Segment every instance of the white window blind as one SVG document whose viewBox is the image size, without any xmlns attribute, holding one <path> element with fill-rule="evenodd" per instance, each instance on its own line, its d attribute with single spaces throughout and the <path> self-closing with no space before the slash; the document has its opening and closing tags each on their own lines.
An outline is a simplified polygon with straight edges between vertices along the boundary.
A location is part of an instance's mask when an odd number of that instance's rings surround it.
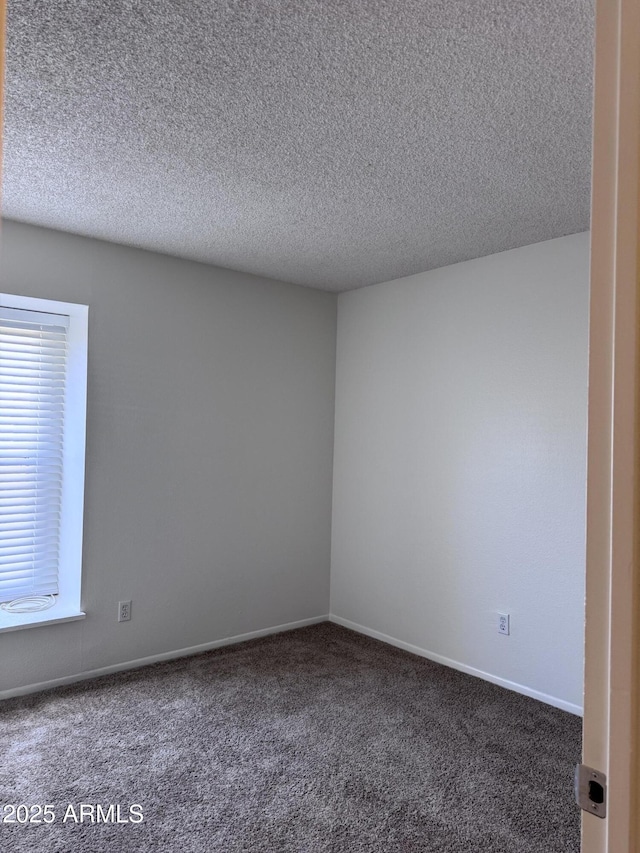
<svg viewBox="0 0 640 853">
<path fill-rule="evenodd" d="M 61 507 L 63 478 L 64 415 L 67 377 L 69 316 L 0 307 L 0 603 L 24 596 L 58 594 Z"/>
</svg>

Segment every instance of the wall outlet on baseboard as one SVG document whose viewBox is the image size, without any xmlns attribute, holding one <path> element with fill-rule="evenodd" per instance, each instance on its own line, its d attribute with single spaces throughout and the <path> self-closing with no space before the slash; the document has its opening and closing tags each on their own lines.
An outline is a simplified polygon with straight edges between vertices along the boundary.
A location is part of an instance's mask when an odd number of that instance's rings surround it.
<svg viewBox="0 0 640 853">
<path fill-rule="evenodd" d="M 505 635 L 510 635 L 510 615 L 505 613 L 498 613 L 498 633 Z"/>
<path fill-rule="evenodd" d="M 120 622 L 129 621 L 131 618 L 131 600 L 126 601 L 120 601 L 118 605 L 118 621 Z"/>
</svg>

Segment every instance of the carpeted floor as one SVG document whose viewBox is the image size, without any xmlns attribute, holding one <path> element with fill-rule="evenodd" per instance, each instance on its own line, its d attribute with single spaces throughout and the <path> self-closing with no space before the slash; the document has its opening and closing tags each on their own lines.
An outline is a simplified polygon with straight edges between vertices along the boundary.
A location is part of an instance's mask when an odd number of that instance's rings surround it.
<svg viewBox="0 0 640 853">
<path fill-rule="evenodd" d="M 573 765 L 580 759 L 581 721 L 576 717 L 328 623 L 323 624 L 0 704 L 1 744 L 0 803 L 53 805 L 43 816 L 50 824 L 0 824 L 0 850 L 9 853 L 218 853 L 414 853 L 571 853 L 579 850 L 579 812 L 572 798 Z M 108 822 L 118 814 L 107 806 L 120 804 L 120 823 L 91 823 L 91 808 L 80 824 L 80 804 L 100 805 Z M 138 813 L 129 805 L 140 804 L 144 822 L 134 823 Z"/>
</svg>

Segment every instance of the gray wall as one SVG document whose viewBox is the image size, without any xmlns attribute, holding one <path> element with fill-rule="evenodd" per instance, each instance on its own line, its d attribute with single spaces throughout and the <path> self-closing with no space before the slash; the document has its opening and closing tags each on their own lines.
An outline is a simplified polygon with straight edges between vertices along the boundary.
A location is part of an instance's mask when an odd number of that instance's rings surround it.
<svg viewBox="0 0 640 853">
<path fill-rule="evenodd" d="M 83 599 L 87 620 L 0 635 L 0 692 L 328 614 L 331 540 L 331 610 L 336 620 L 575 711 L 582 703 L 588 272 L 588 234 L 562 238 L 339 296 L 336 378 L 336 296 L 150 253 L 8 222 L 1 237 L 0 290 L 90 304 L 89 384 Z M 495 630 L 497 610 L 511 612 L 513 635 L 504 639 Z M 117 600 L 133 599 L 133 621 L 117 624 Z M 336 392 L 332 535 L 331 528 L 334 388 Z"/>
<path fill-rule="evenodd" d="M 3 226 L 0 291 L 89 304 L 89 371 L 83 586 L 84 621 L 1 634 L 0 690 L 8 690 L 328 613 L 335 360 L 336 299 L 334 295 L 7 221 Z M 132 598 L 132 622 L 117 624 L 117 601 Z"/>
<path fill-rule="evenodd" d="M 578 712 L 582 702 L 584 592 L 589 234 L 578 234 L 344 294 L 339 296 L 334 474 L 331 610 L 346 624 L 399 643 L 432 657 Z M 511 613 L 511 637 L 499 636 L 496 627 L 498 610 Z"/>
</svg>

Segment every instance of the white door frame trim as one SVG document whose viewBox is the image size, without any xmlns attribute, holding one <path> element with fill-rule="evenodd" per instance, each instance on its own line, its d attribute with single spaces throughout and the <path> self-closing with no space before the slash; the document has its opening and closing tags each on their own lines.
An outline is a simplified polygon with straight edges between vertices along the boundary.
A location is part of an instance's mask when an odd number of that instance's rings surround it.
<svg viewBox="0 0 640 853">
<path fill-rule="evenodd" d="M 636 0 L 596 0 L 596 26 L 592 216 L 587 504 L 587 554 L 583 762 L 608 774 L 608 816 L 604 820 L 582 813 L 582 853 L 629 853 L 636 850 L 635 781 L 637 764 L 636 657 L 634 651 L 637 623 L 637 490 L 638 434 L 636 412 L 638 379 L 638 248 L 640 180 L 640 3 Z"/>
</svg>

